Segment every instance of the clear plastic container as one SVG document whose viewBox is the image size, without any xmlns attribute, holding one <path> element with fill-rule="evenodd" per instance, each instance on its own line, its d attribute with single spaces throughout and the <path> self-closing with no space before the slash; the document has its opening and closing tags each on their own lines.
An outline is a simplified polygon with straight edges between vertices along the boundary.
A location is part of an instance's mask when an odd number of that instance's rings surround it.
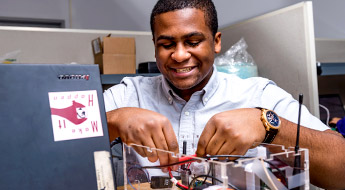
<svg viewBox="0 0 345 190">
<path fill-rule="evenodd" d="M 176 181 L 173 183 L 168 173 L 163 173 L 160 168 L 155 168 L 160 163 L 153 163 L 147 164 L 148 160 L 136 153 L 135 149 L 147 149 L 148 152 L 155 151 L 160 154 L 169 154 L 174 157 L 179 158 L 186 158 L 190 159 L 190 157 L 182 154 L 175 154 L 171 152 L 147 147 L 133 144 L 129 146 L 124 143 L 124 187 L 119 187 L 125 189 L 153 189 L 153 183 L 156 184 L 154 189 L 178 189 L 176 183 L 191 187 L 197 185 L 207 184 L 209 189 L 245 189 L 249 190 L 272 189 L 292 189 L 297 187 L 300 189 L 309 189 L 309 155 L 307 149 L 300 148 L 297 154 L 295 154 L 294 148 L 285 148 L 284 146 L 271 144 L 260 144 L 257 148 L 261 156 L 255 157 L 250 157 L 237 159 L 236 162 L 230 161 L 223 161 L 214 158 L 208 159 L 197 157 L 193 157 L 193 161 L 189 161 L 179 166 L 178 171 L 172 173 Z M 161 187 L 157 188 L 157 177 Z"/>
</svg>

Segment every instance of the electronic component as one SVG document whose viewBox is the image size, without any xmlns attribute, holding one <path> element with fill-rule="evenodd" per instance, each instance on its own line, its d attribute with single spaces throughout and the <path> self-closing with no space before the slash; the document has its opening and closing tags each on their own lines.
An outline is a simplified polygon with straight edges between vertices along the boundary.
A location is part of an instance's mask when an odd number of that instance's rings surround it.
<svg viewBox="0 0 345 190">
<path fill-rule="evenodd" d="M 154 189 L 171 188 L 173 186 L 173 182 L 170 180 L 171 178 L 167 176 L 152 176 L 151 178 L 151 182 L 150 186 L 153 190 Z M 181 178 L 177 176 L 178 177 L 174 177 L 178 180 L 181 179 Z"/>
</svg>

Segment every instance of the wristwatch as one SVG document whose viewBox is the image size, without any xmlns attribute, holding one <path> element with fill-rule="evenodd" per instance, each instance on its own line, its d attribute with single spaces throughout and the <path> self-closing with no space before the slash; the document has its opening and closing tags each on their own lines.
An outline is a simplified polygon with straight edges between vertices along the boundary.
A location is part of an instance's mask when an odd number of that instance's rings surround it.
<svg viewBox="0 0 345 190">
<path fill-rule="evenodd" d="M 260 118 L 265 128 L 266 132 L 265 139 L 264 137 L 263 143 L 271 143 L 274 139 L 280 128 L 281 122 L 278 116 L 274 111 L 263 108 L 259 108 L 261 111 L 261 118 Z"/>
</svg>

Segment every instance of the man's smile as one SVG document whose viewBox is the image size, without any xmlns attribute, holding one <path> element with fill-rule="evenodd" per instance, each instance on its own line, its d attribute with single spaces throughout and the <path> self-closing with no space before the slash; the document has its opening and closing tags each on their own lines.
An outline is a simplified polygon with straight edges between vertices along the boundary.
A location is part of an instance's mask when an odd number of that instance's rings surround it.
<svg viewBox="0 0 345 190">
<path fill-rule="evenodd" d="M 185 67 L 187 68 L 182 68 L 176 69 L 174 70 L 178 73 L 186 73 L 192 70 L 194 68 L 192 67 Z"/>
</svg>

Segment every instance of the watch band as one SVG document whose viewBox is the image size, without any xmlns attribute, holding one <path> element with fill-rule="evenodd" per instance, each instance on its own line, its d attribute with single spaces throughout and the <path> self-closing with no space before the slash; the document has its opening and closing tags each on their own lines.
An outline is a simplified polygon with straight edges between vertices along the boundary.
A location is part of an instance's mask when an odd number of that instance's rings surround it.
<svg viewBox="0 0 345 190">
<path fill-rule="evenodd" d="M 265 138 L 262 143 L 266 143 L 271 144 L 275 137 L 278 131 L 278 130 L 270 129 L 272 130 L 266 131 L 266 133 Z"/>
</svg>

